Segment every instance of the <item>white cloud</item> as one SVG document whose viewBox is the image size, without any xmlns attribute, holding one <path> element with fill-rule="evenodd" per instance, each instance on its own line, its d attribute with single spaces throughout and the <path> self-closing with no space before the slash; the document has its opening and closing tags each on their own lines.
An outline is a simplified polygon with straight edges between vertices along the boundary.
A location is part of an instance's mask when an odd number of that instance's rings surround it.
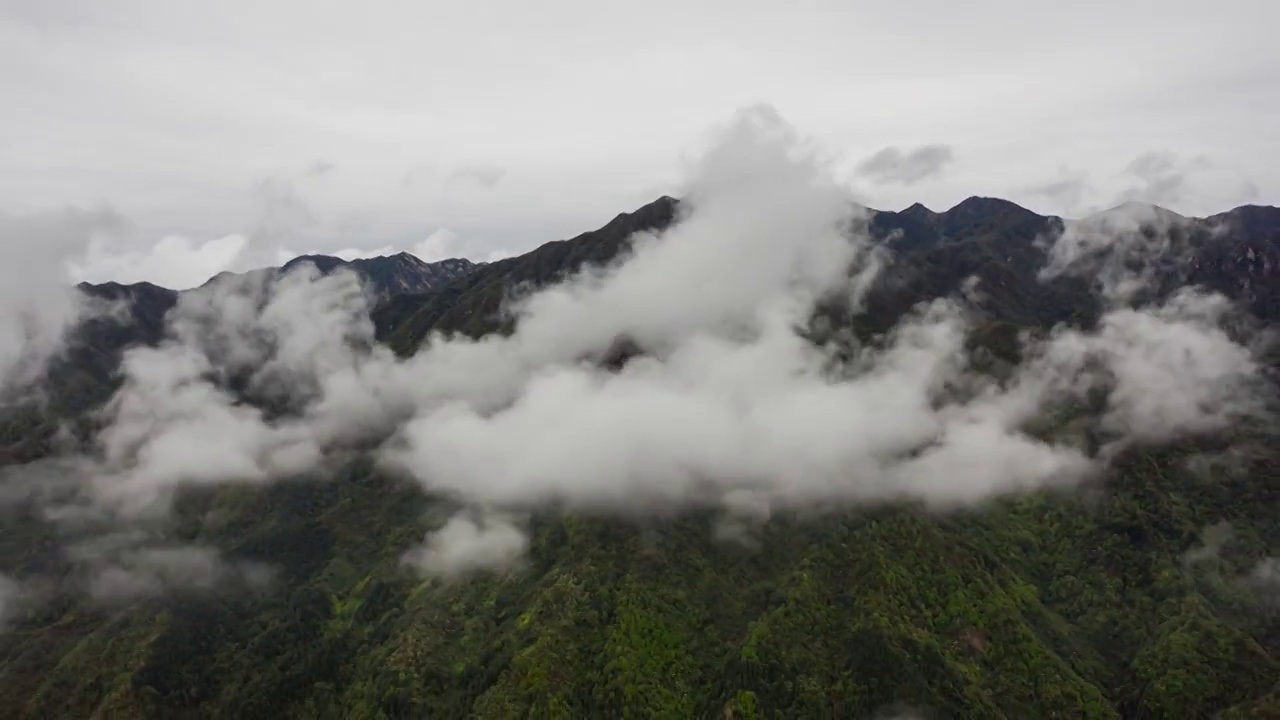
<svg viewBox="0 0 1280 720">
<path fill-rule="evenodd" d="M 464 257 L 475 262 L 494 262 L 518 254 L 504 248 L 495 248 L 480 254 L 470 253 L 468 244 L 449 228 L 440 228 L 434 231 L 423 240 L 410 248 L 409 252 L 425 262 L 435 262 L 448 259 Z"/>
<path fill-rule="evenodd" d="M 517 253 L 504 249 L 500 249 L 491 251 L 475 261 L 491 263 L 517 256 Z"/>
<path fill-rule="evenodd" d="M 1263 601 L 1276 609 L 1280 609 L 1280 557 L 1269 556 L 1262 559 L 1253 567 L 1245 579 L 1245 584 L 1255 590 Z"/>
<path fill-rule="evenodd" d="M 94 479 L 99 496 L 126 512 L 147 511 L 181 485 L 236 481 L 257 482 L 315 469 L 322 460 L 322 445 L 343 427 L 326 414 L 341 395 L 344 380 L 356 372 L 358 358 L 382 356 L 370 349 L 373 329 L 368 317 L 368 302 L 357 276 L 345 270 L 322 276 L 308 263 L 283 276 L 253 275 L 225 278 L 181 298 L 167 320 L 173 339 L 156 348 L 138 347 L 127 351 L 123 364 L 124 384 L 105 411 L 110 423 L 99 436 L 104 465 Z M 268 421 L 260 410 L 240 403 L 213 380 L 245 377 L 248 389 L 262 400 L 307 405 L 330 383 L 334 386 L 311 424 Z M 332 411 L 346 413 L 344 421 L 356 426 L 361 418 L 345 405 Z"/>
<path fill-rule="evenodd" d="M 433 232 L 426 238 L 412 247 L 409 252 L 425 262 L 434 262 L 459 256 L 457 253 L 461 250 L 458 235 L 447 228 L 440 228 Z"/>
<path fill-rule="evenodd" d="M 461 513 L 452 517 L 439 529 L 429 533 L 423 546 L 408 553 L 405 560 L 423 572 L 435 575 L 455 575 L 479 569 L 488 570 L 512 566 L 524 553 L 528 545 L 528 540 L 523 531 L 506 518 L 490 514 L 474 518 L 468 513 Z"/>
<path fill-rule="evenodd" d="M 380 247 L 368 248 L 361 248 L 351 247 L 334 250 L 322 250 L 314 248 L 303 251 L 297 251 L 285 248 L 278 249 L 275 254 L 274 266 L 282 266 L 292 260 L 301 256 L 318 255 L 336 257 L 349 262 L 357 259 L 372 258 L 396 254 L 399 250 L 389 244 Z"/>
<path fill-rule="evenodd" d="M 1093 278 L 1105 299 L 1114 305 L 1128 304 L 1138 292 L 1152 286 L 1159 265 L 1186 258 L 1189 250 L 1185 242 L 1189 220 L 1168 210 L 1147 203 L 1127 202 L 1078 220 L 1066 220 L 1062 231 L 1050 239 L 1050 262 L 1040 272 L 1041 279 L 1051 279 L 1060 275 L 1073 275 Z"/>
<path fill-rule="evenodd" d="M 91 244 L 85 257 L 72 265 L 72 272 L 78 280 L 95 283 L 114 281 L 123 283 L 150 282 L 175 289 L 185 289 L 199 286 L 218 273 L 231 268 L 247 243 L 247 239 L 242 235 L 229 235 L 197 243 L 186 237 L 173 235 L 164 237 L 148 250 L 131 250 L 127 248 L 110 248 L 100 242 Z"/>
<path fill-rule="evenodd" d="M 393 255 L 398 252 L 396 248 L 388 245 L 374 248 L 345 248 L 338 250 L 324 253 L 347 261 Z M 314 254 L 319 253 L 319 251 L 313 251 L 304 254 Z M 304 253 L 299 253 L 292 256 L 295 257 Z"/>
<path fill-rule="evenodd" d="M 95 240 L 124 230 L 127 221 L 108 208 L 89 211 L 68 209 L 57 212 L 22 216 L 0 215 L 0 246 L 11 252 L 4 263 L 0 263 L 0 397 L 37 378 L 50 360 L 62 348 L 66 332 L 87 313 L 106 310 L 90 303 L 72 287 L 68 266 Z"/>
<path fill-rule="evenodd" d="M 356 440 L 386 440 L 380 457 L 424 485 L 487 513 L 530 510 L 550 501 L 580 508 L 641 512 L 653 507 L 718 506 L 755 517 L 770 506 L 821 506 L 916 498 L 938 507 L 977 502 L 993 494 L 1073 481 L 1100 468 L 1069 436 L 1041 438 L 1023 430 L 1047 405 L 1064 399 L 1079 402 L 1092 387 L 1109 393 L 1104 426 L 1120 443 L 1158 440 L 1218 428 L 1241 412 L 1255 369 L 1251 356 L 1217 329 L 1223 307 L 1216 297 L 1187 292 L 1156 308 L 1116 310 L 1094 332 L 1060 329 L 1002 384 L 969 372 L 964 343 L 970 321 L 958 303 L 939 299 L 904 318 L 881 346 L 852 346 L 853 360 L 840 365 L 798 332 L 823 297 L 863 292 L 882 264 L 853 222 L 856 211 L 816 147 L 764 106 L 735 114 L 693 166 L 679 223 L 658 236 L 637 237 L 633 256 L 525 296 L 510 307 L 520 320 L 514 334 L 476 339 L 434 337 L 414 357 L 401 361 L 373 344 L 366 300 L 353 274 L 321 276 L 302 270 L 279 280 L 239 278 L 185 298 L 169 320 L 174 341 L 159 348 L 134 350 L 126 360 L 126 385 L 111 407 L 111 424 L 101 437 L 106 466 L 96 488 L 120 509 L 151 508 L 179 483 L 260 481 L 323 469 L 330 452 Z M 463 514 L 413 556 L 436 573 L 508 557 L 521 546 L 519 529 L 506 521 L 476 521 Z M 212 379 L 234 379 L 288 413 L 270 418 L 237 402 Z M 642 352 L 615 372 L 595 364 L 625 339 Z"/>
<path fill-rule="evenodd" d="M 1201 543 L 1185 552 L 1181 560 L 1188 565 L 1192 565 L 1218 559 L 1222 549 L 1235 536 L 1231 524 L 1223 521 L 1206 526 L 1201 532 Z"/>
<path fill-rule="evenodd" d="M 845 378 L 829 375 L 826 355 L 795 333 L 819 298 L 848 288 L 847 268 L 861 264 L 873 273 L 867 239 L 847 236 L 854 208 L 804 141 L 769 109 L 756 108 L 740 114 L 706 153 L 687 191 L 689 215 L 660 238 L 638 240 L 636 255 L 620 265 L 536 293 L 518 306 L 520 323 L 511 338 L 433 343 L 413 360 L 426 384 L 417 385 L 418 413 L 403 429 L 404 446 L 388 456 L 427 486 L 477 503 L 522 506 L 552 500 L 593 507 L 637 507 L 637 502 L 718 504 L 746 489 L 780 504 L 822 504 L 919 496 L 939 504 L 969 502 L 988 495 L 1077 475 L 1090 465 L 1074 448 L 1049 446 L 1018 433 L 1016 418 L 990 397 L 967 404 L 941 403 L 943 383 L 963 372 L 964 317 L 944 301 L 901 326 L 886 350 L 864 348 Z M 621 336 L 648 351 L 616 374 L 578 364 L 578 359 L 605 352 Z"/>
<path fill-rule="evenodd" d="M 110 602 L 128 601 L 140 597 L 157 595 L 171 589 L 210 590 L 230 582 L 238 582 L 253 586 L 261 586 L 270 580 L 271 572 L 269 568 L 258 563 L 226 562 L 216 549 L 202 546 L 146 544 L 145 538 L 136 533 L 117 533 L 96 538 L 71 547 L 68 555 L 87 570 L 87 592 L 94 599 Z"/>
<path fill-rule="evenodd" d="M 1107 315 L 1098 334 L 1094 338 L 1094 350 L 1105 354 L 1115 382 L 1106 419 L 1107 426 L 1127 436 L 1145 440 L 1164 440 L 1184 434 L 1220 430 L 1245 417 L 1261 413 L 1265 387 L 1260 381 L 1261 369 L 1247 348 L 1231 340 L 1217 324 L 1228 305 L 1223 297 L 1182 290 L 1167 303 L 1151 311 L 1120 310 Z"/>
</svg>

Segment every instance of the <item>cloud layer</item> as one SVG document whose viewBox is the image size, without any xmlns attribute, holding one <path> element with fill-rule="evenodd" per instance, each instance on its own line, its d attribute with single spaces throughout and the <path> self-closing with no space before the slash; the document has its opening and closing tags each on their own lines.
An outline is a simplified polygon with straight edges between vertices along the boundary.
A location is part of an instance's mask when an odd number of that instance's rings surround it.
<svg viewBox="0 0 1280 720">
<path fill-rule="evenodd" d="M 373 343 L 366 298 L 355 275 L 339 272 L 323 277 L 305 266 L 284 277 L 237 277 L 185 296 L 169 318 L 171 340 L 158 348 L 135 348 L 125 357 L 125 385 L 107 410 L 92 487 L 95 499 L 126 517 L 162 510 L 173 491 L 186 484 L 266 481 L 321 472 L 347 449 L 373 441 L 382 466 L 411 476 L 427 491 L 468 506 L 409 558 L 426 571 L 445 574 L 512 562 L 528 542 L 506 512 L 556 505 L 610 512 L 641 512 L 699 506 L 757 518 L 784 507 L 828 507 L 911 498 L 938 508 L 976 502 L 997 493 L 1076 482 L 1104 468 L 1107 454 L 1095 454 L 1074 434 L 1028 430 L 1050 408 L 1080 406 L 1092 391 L 1105 391 L 1107 404 L 1098 428 L 1110 449 L 1216 429 L 1258 409 L 1249 400 L 1257 369 L 1249 352 L 1219 329 L 1224 300 L 1189 291 L 1154 307 L 1114 309 L 1091 332 L 1062 328 L 1026 349 L 1027 361 L 1000 380 L 971 371 L 964 343 L 975 311 L 961 298 L 943 298 L 916 308 L 881 343 L 846 342 L 847 361 L 808 340 L 804 329 L 818 302 L 837 296 L 856 302 L 884 263 L 870 240 L 857 232 L 857 210 L 816 148 L 766 106 L 742 111 L 718 133 L 687 179 L 680 221 L 659 236 L 637 236 L 630 256 L 526 296 L 509 307 L 519 320 L 514 334 L 476 339 L 433 337 L 414 357 L 402 361 Z M 1064 234 L 1053 247 L 1053 273 L 1075 269 L 1094 240 Z M 624 345 L 637 351 L 619 367 L 599 361 Z"/>
</svg>

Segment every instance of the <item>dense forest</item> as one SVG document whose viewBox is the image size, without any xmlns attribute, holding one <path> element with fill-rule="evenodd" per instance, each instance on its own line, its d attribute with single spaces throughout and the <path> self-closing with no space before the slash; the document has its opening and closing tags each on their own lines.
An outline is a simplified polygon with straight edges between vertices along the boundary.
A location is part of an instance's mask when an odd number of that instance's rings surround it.
<svg viewBox="0 0 1280 720">
<path fill-rule="evenodd" d="M 84 593 L 87 546 L 61 534 L 31 477 L 55 474 L 61 434 L 90 433 L 116 387 L 121 353 L 131 345 L 159 343 L 177 294 L 154 286 L 84 286 L 83 292 L 128 303 L 129 317 L 88 324 L 50 372 L 51 396 L 40 404 L 9 407 L 0 435 L 5 494 L 0 525 L 0 568 L 14 583 L 0 640 L 0 701 L 7 717 L 308 718 L 526 717 L 1243 718 L 1280 718 L 1280 461 L 1280 427 L 1265 419 L 1218 431 L 1123 448 L 1100 475 L 1080 485 L 1000 495 L 980 503 L 942 508 L 908 498 L 840 506 L 794 507 L 735 524 L 710 508 L 585 511 L 548 504 L 529 514 L 526 551 L 502 568 L 457 574 L 424 574 L 404 557 L 457 510 L 453 503 L 353 452 L 321 480 L 185 487 L 170 512 L 132 529 L 172 544 L 215 548 L 221 559 L 187 583 L 158 571 L 128 592 Z M 983 371 L 997 377 L 1020 358 L 1020 336 L 1048 335 L 1061 323 L 1091 328 L 1102 308 L 1087 276 L 1042 277 L 1047 252 L 1037 240 L 1060 231 L 1062 222 L 996 199 L 971 198 L 943 214 L 922 208 L 872 214 L 864 229 L 892 256 L 858 313 L 836 303 L 819 308 L 815 337 L 840 326 L 858 343 L 874 344 L 919 302 L 961 294 L 972 277 L 984 293 L 983 314 L 967 342 Z M 464 268 L 423 292 L 384 292 L 372 314 L 377 340 L 406 358 L 443 332 L 478 337 L 510 333 L 516 321 L 500 312 L 515 289 L 547 286 L 626 254 L 637 233 L 662 230 L 678 218 L 680 202 L 665 197 L 596 230 L 507 260 Z M 1210 232 L 1191 222 L 1176 231 L 1187 252 L 1152 284 L 1156 295 L 1193 283 L 1227 294 L 1257 323 L 1271 323 L 1280 311 L 1280 209 L 1250 207 L 1217 218 L 1232 231 Z M 201 557 L 144 556 L 124 553 L 140 567 L 189 567 Z M 1050 432 L 1068 424 L 1079 406 L 1049 420 Z"/>
</svg>

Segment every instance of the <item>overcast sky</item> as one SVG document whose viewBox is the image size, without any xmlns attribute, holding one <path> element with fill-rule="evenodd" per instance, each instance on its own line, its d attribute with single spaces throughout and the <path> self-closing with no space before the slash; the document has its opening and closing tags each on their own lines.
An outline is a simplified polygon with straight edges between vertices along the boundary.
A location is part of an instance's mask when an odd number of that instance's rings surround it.
<svg viewBox="0 0 1280 720">
<path fill-rule="evenodd" d="M 918 200 L 940 211 L 971 195 L 1005 196 L 1040 212 L 1078 216 L 1128 198 L 1155 202 L 1185 214 L 1209 214 L 1246 202 L 1280 205 L 1280 46 L 1273 41 L 1280 5 L 1266 0 L 1034 3 L 1017 0 L 858 2 L 514 2 L 330 2 L 322 0 L 0 0 L 0 82 L 6 106 L 0 124 L 0 213 L 17 216 L 108 206 L 118 215 L 76 267 L 79 277 L 191 285 L 222 269 L 270 264 L 295 251 L 385 252 L 405 249 L 429 256 L 496 257 L 585 231 L 678 187 L 683 163 L 711 129 L 745 104 L 767 103 L 830 149 L 855 196 L 876 208 L 899 209 Z"/>
</svg>

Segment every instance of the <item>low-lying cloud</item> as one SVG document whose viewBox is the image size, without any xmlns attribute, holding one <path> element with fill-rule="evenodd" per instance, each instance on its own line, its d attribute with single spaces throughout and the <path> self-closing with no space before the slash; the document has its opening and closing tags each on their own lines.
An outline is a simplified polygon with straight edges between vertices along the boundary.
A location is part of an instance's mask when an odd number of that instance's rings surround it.
<svg viewBox="0 0 1280 720">
<path fill-rule="evenodd" d="M 374 343 L 367 298 L 353 273 L 321 275 L 305 265 L 282 277 L 259 275 L 226 279 L 183 297 L 168 319 L 170 339 L 156 348 L 135 348 L 125 356 L 123 388 L 105 411 L 106 429 L 99 435 L 92 496 L 126 517 L 158 510 L 182 485 L 265 481 L 320 473 L 347 449 L 374 442 L 378 462 L 465 506 L 407 559 L 426 572 L 446 574 L 511 563 L 529 542 L 512 516 L 550 504 L 593 511 L 640 512 L 699 506 L 750 519 L 767 517 L 773 508 L 842 506 L 907 498 L 942 508 L 979 501 L 994 494 L 1077 482 L 1104 469 L 1109 455 L 1091 452 L 1076 434 L 1029 430 L 1049 407 L 1076 406 L 1100 388 L 1108 399 L 1098 427 L 1112 448 L 1219 429 L 1255 409 L 1248 394 L 1257 369 L 1249 352 L 1221 331 L 1222 298 L 1190 291 L 1147 307 L 1116 307 L 1091 331 L 1063 328 L 1025 348 L 1026 361 L 1000 380 L 971 370 L 965 342 L 976 311 L 959 296 L 920 305 L 880 342 L 850 343 L 838 354 L 809 340 L 804 329 L 819 302 L 839 297 L 854 309 L 885 261 L 872 241 L 858 231 L 858 210 L 812 146 L 768 108 L 751 108 L 734 117 L 698 164 L 683 191 L 679 222 L 659 235 L 640 235 L 629 257 L 528 295 L 508 308 L 518 320 L 514 333 L 473 339 L 434 336 L 411 358 L 401 360 Z M 1074 271 L 1115 233 L 1104 227 L 1095 234 L 1057 238 L 1050 273 Z M 618 367 L 599 361 L 622 344 L 637 352 Z M 1113 290 L 1129 280 L 1117 269 Z"/>
<path fill-rule="evenodd" d="M 107 601 L 126 601 L 141 597 L 158 595 L 170 589 L 208 590 L 223 584 L 237 581 L 252 587 L 260 587 L 270 581 L 271 573 L 267 566 L 251 563 L 229 563 L 213 548 L 190 546 L 158 546 L 130 550 L 108 561 L 96 564 L 89 579 L 88 592 L 92 598 Z"/>
<path fill-rule="evenodd" d="M 528 548 L 528 539 L 523 530 L 507 518 L 500 515 L 463 512 L 452 516 L 444 525 L 429 536 L 423 546 L 406 554 L 405 561 L 428 574 L 450 576 L 478 569 L 499 569 L 513 566 Z"/>
<path fill-rule="evenodd" d="M 110 308 L 91 302 L 69 283 L 69 265 L 83 255 L 90 243 L 125 229 L 127 221 L 109 209 L 89 210 L 70 209 L 37 215 L 16 217 L 0 214 L 0 247 L 21 249 L 0 265 L 0 403 L 10 394 L 39 379 L 49 361 L 63 349 L 67 334 L 76 323 L 92 314 L 109 312 Z"/>
<path fill-rule="evenodd" d="M 356 274 L 345 269 L 323 276 L 312 265 L 305 264 L 288 274 L 259 273 L 225 277 L 182 297 L 167 319 L 170 339 L 156 347 L 139 347 L 126 352 L 123 362 L 124 385 L 104 410 L 108 425 L 98 436 L 101 465 L 93 480 L 98 494 L 128 512 L 142 512 L 181 485 L 262 481 L 316 470 L 325 461 L 324 450 L 344 438 L 359 435 L 363 418 L 357 405 L 376 402 L 375 388 L 365 388 L 357 374 L 366 364 L 391 364 L 389 351 L 374 346 L 368 300 Z M 292 414 L 270 421 L 265 407 Z M 258 405 L 245 402 L 235 392 L 257 399 Z M 359 396 L 351 404 L 344 401 L 347 392 Z"/>
<path fill-rule="evenodd" d="M 1040 272 L 1041 278 L 1047 280 L 1062 275 L 1075 275 L 1094 278 L 1102 297 L 1114 305 L 1128 304 L 1140 292 L 1151 288 L 1159 271 L 1188 258 L 1190 250 L 1187 244 L 1190 220 L 1158 206 L 1136 202 L 1128 202 L 1080 220 L 1066 220 L 1059 234 L 1050 240 L 1049 262 Z"/>
<path fill-rule="evenodd" d="M 1280 557 L 1268 556 L 1259 561 L 1249 572 L 1245 579 L 1246 586 L 1254 590 L 1267 608 L 1273 611 L 1280 612 Z"/>
</svg>

